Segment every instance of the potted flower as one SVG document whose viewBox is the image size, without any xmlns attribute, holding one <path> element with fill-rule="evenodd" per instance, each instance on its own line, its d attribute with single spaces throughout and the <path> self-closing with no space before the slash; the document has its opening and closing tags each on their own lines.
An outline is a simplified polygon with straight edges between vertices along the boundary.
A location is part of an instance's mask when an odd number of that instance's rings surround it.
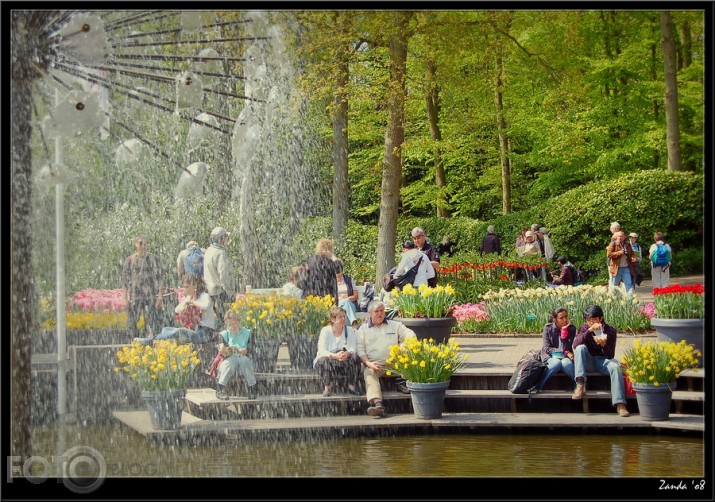
<svg viewBox="0 0 715 502">
<path fill-rule="evenodd" d="M 693 344 L 702 352 L 704 346 L 703 342 L 704 334 L 704 285 L 700 283 L 688 286 L 683 286 L 676 284 L 663 288 L 653 288 L 655 316 L 650 320 L 651 324 L 656 330 L 657 340 L 662 341 L 678 342 L 683 339 L 689 344 Z M 700 366 L 705 362 L 701 358 Z"/>
<path fill-rule="evenodd" d="M 413 330 L 416 334 L 418 339 L 427 339 L 431 338 L 439 344 L 449 340 L 452 328 L 456 325 L 456 320 L 451 313 L 456 301 L 455 289 L 450 285 L 431 287 L 423 284 L 416 288 L 409 284 L 401 290 L 393 290 L 395 307 L 399 312 L 401 322 Z"/>
<path fill-rule="evenodd" d="M 650 341 L 644 344 L 637 338 L 631 347 L 625 351 L 621 361 L 636 393 L 640 416 L 644 420 L 652 421 L 667 420 L 669 415 L 672 392 L 676 385 L 676 381 L 680 374 L 687 369 L 696 368 L 702 352 L 683 340 L 677 343 L 666 341 Z"/>
<path fill-rule="evenodd" d="M 459 352 L 461 347 L 453 339 L 446 343 L 437 343 L 432 339 L 419 340 L 415 338 L 409 338 L 401 345 L 394 345 L 390 347 L 390 355 L 386 361 L 388 377 L 395 374 L 405 379 L 407 387 L 410 391 L 414 411 L 417 417 L 428 419 L 441 417 L 446 390 L 449 386 L 449 381 L 454 372 L 466 365 L 465 359 Z"/>
<path fill-rule="evenodd" d="M 156 340 L 153 345 L 143 345 L 137 342 L 123 347 L 116 355 L 119 366 L 115 368 L 115 372 L 124 372 L 138 383 L 150 414 L 152 425 L 155 429 L 166 430 L 176 429 L 180 424 L 188 379 L 200 363 L 197 353 L 191 344 L 180 344 L 175 340 Z"/>
</svg>

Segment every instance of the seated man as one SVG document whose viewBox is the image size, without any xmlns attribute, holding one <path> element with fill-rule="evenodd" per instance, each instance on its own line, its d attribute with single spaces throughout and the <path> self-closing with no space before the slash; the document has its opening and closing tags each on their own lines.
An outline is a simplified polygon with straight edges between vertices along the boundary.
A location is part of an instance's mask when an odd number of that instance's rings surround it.
<svg viewBox="0 0 715 502">
<path fill-rule="evenodd" d="M 366 389 L 366 396 L 369 403 L 368 414 L 376 417 L 385 415 L 385 409 L 382 399 L 382 391 L 380 383 L 380 377 L 385 375 L 386 361 L 390 354 L 390 346 L 403 343 L 407 338 L 416 337 L 415 333 L 400 322 L 385 319 L 385 304 L 378 300 L 373 300 L 368 307 L 369 322 L 362 324 L 357 333 L 357 353 L 364 366 L 363 373 Z"/>
</svg>

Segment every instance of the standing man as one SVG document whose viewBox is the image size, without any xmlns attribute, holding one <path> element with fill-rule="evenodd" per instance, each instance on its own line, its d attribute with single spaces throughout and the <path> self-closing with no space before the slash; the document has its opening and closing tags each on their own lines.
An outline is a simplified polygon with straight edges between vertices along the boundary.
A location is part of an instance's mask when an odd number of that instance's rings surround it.
<svg viewBox="0 0 715 502">
<path fill-rule="evenodd" d="M 385 305 L 382 301 L 374 300 L 368 306 L 368 312 L 369 318 L 367 323 L 363 323 L 357 333 L 357 354 L 363 365 L 363 373 L 366 389 L 366 396 L 369 404 L 368 415 L 376 417 L 385 416 L 385 408 L 383 404 L 380 377 L 385 375 L 386 360 L 390 355 L 390 345 L 403 344 L 407 338 L 416 338 L 414 331 L 397 321 L 385 319 Z"/>
<path fill-rule="evenodd" d="M 414 227 L 411 232 L 412 239 L 418 249 L 426 255 L 435 271 L 436 273 L 439 269 L 439 263 L 440 261 L 439 254 L 435 246 L 427 242 L 425 231 L 420 227 Z M 428 280 L 428 286 L 433 287 L 437 285 L 437 275 L 436 275 Z"/>
<path fill-rule="evenodd" d="M 143 235 L 135 238 L 134 242 L 136 251 L 124 260 L 122 269 L 123 285 L 122 296 L 128 308 L 127 326 L 134 338 L 139 336 L 137 325 L 140 315 L 144 314 L 145 327 L 148 337 L 152 337 L 161 330 L 159 312 L 163 305 L 162 287 L 163 273 L 159 258 L 155 255 L 148 252 L 148 239 Z"/>
<path fill-rule="evenodd" d="M 211 243 L 204 256 L 204 279 L 207 291 L 213 302 L 213 308 L 219 325 L 216 329 L 223 329 L 223 322 L 226 310 L 225 303 L 233 300 L 236 290 L 235 286 L 234 267 L 226 248 L 230 234 L 222 227 L 215 227 L 210 234 Z"/>
<path fill-rule="evenodd" d="M 612 286 L 616 289 L 622 280 L 628 293 L 633 289 L 633 283 L 632 278 L 634 274 L 633 264 L 636 258 L 629 242 L 625 242 L 625 233 L 620 230 L 614 233 L 614 241 L 611 242 L 606 249 L 609 262 L 609 273 L 612 278 Z"/>
<path fill-rule="evenodd" d="M 480 256 L 483 254 L 494 254 L 501 255 L 502 250 L 500 240 L 498 236 L 494 232 L 494 228 L 492 224 L 487 227 L 487 233 L 484 237 L 481 244 L 480 251 Z"/>
</svg>

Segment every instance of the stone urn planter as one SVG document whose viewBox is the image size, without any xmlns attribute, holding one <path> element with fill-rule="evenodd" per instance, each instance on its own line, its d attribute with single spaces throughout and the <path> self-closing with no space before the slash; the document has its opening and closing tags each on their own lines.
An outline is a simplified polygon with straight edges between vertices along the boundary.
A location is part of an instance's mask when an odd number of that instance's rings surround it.
<svg viewBox="0 0 715 502">
<path fill-rule="evenodd" d="M 675 382 L 670 383 L 666 383 L 656 386 L 652 384 L 640 383 L 633 383 L 633 387 L 636 393 L 636 398 L 641 419 L 645 421 L 664 421 L 669 419 L 672 397 L 672 393 L 676 386 Z"/>
<path fill-rule="evenodd" d="M 433 338 L 436 343 L 447 343 L 451 335 L 451 330 L 456 324 L 456 318 L 452 317 L 436 318 L 398 318 L 394 319 L 400 322 L 414 331 L 419 340 Z"/>
<path fill-rule="evenodd" d="M 684 339 L 687 344 L 692 344 L 703 353 L 700 359 L 699 367 L 703 367 L 704 363 L 704 319 L 674 319 L 653 317 L 650 322 L 652 326 L 656 329 L 656 337 L 658 341 L 665 341 L 677 343 Z"/>
<path fill-rule="evenodd" d="M 405 383 L 410 392 L 413 409 L 416 417 L 420 419 L 434 419 L 441 418 L 444 407 L 445 394 L 450 382 L 448 380 L 443 382 L 425 383 L 419 383 L 408 381 Z"/>
</svg>

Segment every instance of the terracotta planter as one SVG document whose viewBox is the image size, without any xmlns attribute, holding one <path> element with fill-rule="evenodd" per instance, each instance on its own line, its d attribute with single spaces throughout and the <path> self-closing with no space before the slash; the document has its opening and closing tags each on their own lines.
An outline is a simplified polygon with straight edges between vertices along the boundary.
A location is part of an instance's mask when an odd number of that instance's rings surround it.
<svg viewBox="0 0 715 502">
<path fill-rule="evenodd" d="M 456 324 L 456 318 L 452 317 L 447 317 L 443 318 L 395 318 L 394 320 L 399 321 L 414 331 L 419 340 L 433 338 L 436 343 L 447 343 L 451 335 L 451 330 Z"/>
<path fill-rule="evenodd" d="M 704 363 L 704 319 L 664 319 L 655 317 L 651 319 L 651 324 L 656 330 L 656 336 L 658 341 L 664 341 L 677 343 L 684 339 L 689 344 L 693 344 L 695 348 L 701 351 L 703 355 L 698 359 L 700 360 L 699 367 L 703 367 Z"/>
</svg>

